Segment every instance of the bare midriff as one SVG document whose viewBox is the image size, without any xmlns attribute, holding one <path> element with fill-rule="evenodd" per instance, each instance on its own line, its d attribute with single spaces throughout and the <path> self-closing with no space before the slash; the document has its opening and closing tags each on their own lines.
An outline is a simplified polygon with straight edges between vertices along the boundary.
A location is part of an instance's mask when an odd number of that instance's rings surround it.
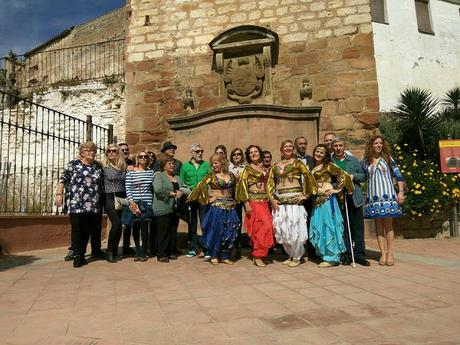
<svg viewBox="0 0 460 345">
<path fill-rule="evenodd" d="M 277 181 L 277 183 L 276 188 L 279 193 L 288 192 L 298 191 L 301 192 L 302 188 L 301 184 L 299 180 L 291 177 L 279 177 Z"/>
<path fill-rule="evenodd" d="M 232 198 L 232 189 L 210 189 L 208 191 L 210 199 L 211 198 Z"/>
</svg>

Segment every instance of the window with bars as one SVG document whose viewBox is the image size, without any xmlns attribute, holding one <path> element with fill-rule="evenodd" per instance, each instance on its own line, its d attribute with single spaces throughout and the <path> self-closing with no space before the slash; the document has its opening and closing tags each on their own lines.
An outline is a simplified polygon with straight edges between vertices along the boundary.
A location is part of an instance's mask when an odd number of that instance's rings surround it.
<svg viewBox="0 0 460 345">
<path fill-rule="evenodd" d="M 416 13 L 418 28 L 419 32 L 429 34 L 434 34 L 431 21 L 430 14 L 429 4 L 429 0 L 415 0 L 415 5 Z"/>
<path fill-rule="evenodd" d="M 372 21 L 374 22 L 388 24 L 386 5 L 385 0 L 372 0 L 371 3 L 371 13 Z"/>
</svg>

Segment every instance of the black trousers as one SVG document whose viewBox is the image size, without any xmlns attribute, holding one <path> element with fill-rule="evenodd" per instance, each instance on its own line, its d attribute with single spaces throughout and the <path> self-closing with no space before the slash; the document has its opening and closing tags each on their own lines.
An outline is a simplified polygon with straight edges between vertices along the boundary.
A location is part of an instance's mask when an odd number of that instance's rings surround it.
<svg viewBox="0 0 460 345">
<path fill-rule="evenodd" d="M 194 250 L 192 251 L 198 252 L 200 246 L 198 234 L 197 230 L 198 226 L 198 215 L 201 224 L 203 219 L 205 210 L 205 206 L 201 205 L 196 202 L 190 204 L 189 220 L 188 225 L 188 231 L 189 251 Z"/>
<path fill-rule="evenodd" d="M 132 229 L 131 226 L 126 226 L 124 227 L 123 228 L 123 252 L 125 253 L 129 250 L 130 246 L 130 242 Z"/>
<path fill-rule="evenodd" d="M 136 251 L 136 257 L 146 257 L 148 253 L 149 231 L 149 221 L 135 221 L 133 225 L 133 238 L 135 243 Z"/>
<path fill-rule="evenodd" d="M 122 210 L 115 210 L 114 198 L 114 194 L 107 194 L 105 197 L 105 202 L 104 207 L 107 214 L 110 220 L 111 224 L 111 228 L 109 233 L 108 244 L 108 248 L 107 246 L 108 251 L 117 256 L 118 251 L 118 247 L 120 240 L 122 231 L 121 220 L 121 216 Z"/>
<path fill-rule="evenodd" d="M 240 221 L 240 225 L 237 230 L 238 234 L 234 242 L 234 247 L 237 251 L 241 251 L 242 245 L 241 241 L 242 223 L 242 212 L 243 206 L 240 202 L 239 204 L 237 204 L 235 209 L 236 209 L 237 214 Z"/>
<path fill-rule="evenodd" d="M 310 226 L 310 222 L 312 214 L 313 206 L 312 198 L 311 197 L 305 201 L 304 206 L 308 215 L 307 222 L 307 226 L 309 232 Z M 311 243 L 309 239 L 308 239 L 305 246 L 307 255 L 309 259 L 315 259 L 320 258 L 316 255 L 316 251 L 314 247 Z"/>
<path fill-rule="evenodd" d="M 90 236 L 91 238 L 91 245 L 92 253 L 96 253 L 101 250 L 101 227 L 102 213 L 72 213 L 69 214 L 71 225 L 71 245 L 75 255 L 85 256 L 86 249 L 88 242 Z"/>
<path fill-rule="evenodd" d="M 354 244 L 354 254 L 356 259 L 365 259 L 366 255 L 365 251 L 364 230 L 364 223 L 363 212 L 362 207 L 356 207 L 350 197 L 347 197 L 348 214 L 350 223 L 351 237 Z M 351 255 L 350 241 L 349 236 L 346 214 L 345 206 L 341 207 L 344 224 L 344 241 L 347 248 L 347 254 Z"/>
<path fill-rule="evenodd" d="M 179 219 L 175 214 L 167 214 L 169 215 L 157 216 L 155 217 L 156 227 L 156 253 L 158 258 L 164 258 L 177 253 L 177 231 Z"/>
</svg>

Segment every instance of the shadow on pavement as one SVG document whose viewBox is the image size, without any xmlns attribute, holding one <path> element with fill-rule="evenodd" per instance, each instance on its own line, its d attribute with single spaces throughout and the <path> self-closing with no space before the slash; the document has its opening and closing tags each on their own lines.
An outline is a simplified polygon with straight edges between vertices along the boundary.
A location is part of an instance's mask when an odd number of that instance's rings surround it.
<svg viewBox="0 0 460 345">
<path fill-rule="evenodd" d="M 9 269 L 15 268 L 20 266 L 29 265 L 36 261 L 40 258 L 32 255 L 17 255 L 9 254 L 7 255 L 0 255 L 0 272 L 5 271 Z"/>
</svg>

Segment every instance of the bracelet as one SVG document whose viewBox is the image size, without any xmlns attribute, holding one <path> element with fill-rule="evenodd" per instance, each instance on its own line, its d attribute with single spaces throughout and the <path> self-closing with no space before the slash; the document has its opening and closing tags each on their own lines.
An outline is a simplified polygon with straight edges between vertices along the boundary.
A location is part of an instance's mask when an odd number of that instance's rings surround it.
<svg viewBox="0 0 460 345">
<path fill-rule="evenodd" d="M 64 194 L 62 193 L 56 193 L 56 196 L 62 196 Z"/>
</svg>

